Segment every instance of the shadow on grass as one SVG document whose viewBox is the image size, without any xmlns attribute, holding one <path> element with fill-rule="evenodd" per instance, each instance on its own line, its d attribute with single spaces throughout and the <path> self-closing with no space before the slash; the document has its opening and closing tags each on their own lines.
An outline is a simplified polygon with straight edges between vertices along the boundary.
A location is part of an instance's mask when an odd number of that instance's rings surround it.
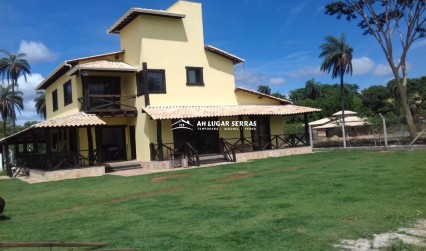
<svg viewBox="0 0 426 251">
<path fill-rule="evenodd" d="M 4 215 L 0 215 L 0 221 L 10 220 L 10 218 Z"/>
</svg>

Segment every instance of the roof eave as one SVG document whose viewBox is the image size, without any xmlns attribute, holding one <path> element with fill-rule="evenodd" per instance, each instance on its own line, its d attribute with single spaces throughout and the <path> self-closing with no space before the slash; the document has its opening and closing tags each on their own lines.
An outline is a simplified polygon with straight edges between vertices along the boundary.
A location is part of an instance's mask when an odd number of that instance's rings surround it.
<svg viewBox="0 0 426 251">
<path fill-rule="evenodd" d="M 186 15 L 184 14 L 175 13 L 163 11 L 135 8 L 131 8 L 117 21 L 107 30 L 107 33 L 112 34 L 119 34 L 122 28 L 124 28 L 129 23 L 133 21 L 137 16 L 142 15 L 147 15 L 171 18 L 181 19 L 186 17 Z M 136 16 L 132 17 L 133 14 L 136 14 Z M 123 23 L 123 27 L 119 27 L 122 25 Z"/>
</svg>

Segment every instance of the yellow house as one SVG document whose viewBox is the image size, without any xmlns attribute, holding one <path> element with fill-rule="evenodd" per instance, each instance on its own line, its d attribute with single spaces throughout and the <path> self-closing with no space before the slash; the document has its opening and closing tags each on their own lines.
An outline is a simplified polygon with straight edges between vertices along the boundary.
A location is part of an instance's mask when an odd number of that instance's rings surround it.
<svg viewBox="0 0 426 251">
<path fill-rule="evenodd" d="M 36 89 L 45 91 L 46 98 L 47 120 L 31 130 L 39 129 L 38 133 L 17 143 L 44 142 L 45 154 L 52 156 L 58 155 L 67 157 L 50 158 L 50 162 L 31 160 L 35 167 L 37 162 L 50 168 L 78 165 L 94 165 L 119 161 L 135 160 L 139 164 L 152 168 L 170 168 L 176 165 L 199 165 L 212 156 L 227 161 L 244 161 L 250 159 L 312 151 L 307 134 L 307 114 L 318 111 L 314 108 L 295 106 L 289 101 L 235 86 L 234 65 L 244 63 L 243 59 L 210 45 L 205 45 L 204 40 L 201 3 L 179 1 L 164 11 L 138 8 L 131 8 L 106 31 L 111 34 L 120 36 L 120 51 L 64 61 Z M 286 135 L 282 116 L 305 115 L 306 131 L 299 135 Z M 16 144 L 13 137 L 0 142 L 8 144 Z"/>
</svg>

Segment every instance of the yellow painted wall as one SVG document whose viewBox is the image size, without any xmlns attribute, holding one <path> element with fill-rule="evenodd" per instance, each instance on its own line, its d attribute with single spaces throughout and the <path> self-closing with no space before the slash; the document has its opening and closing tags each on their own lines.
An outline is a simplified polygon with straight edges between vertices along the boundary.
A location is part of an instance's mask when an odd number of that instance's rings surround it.
<svg viewBox="0 0 426 251">
<path fill-rule="evenodd" d="M 79 106 L 77 98 L 77 82 L 75 76 L 70 76 L 64 75 L 59 78 L 56 82 L 51 85 L 45 90 L 46 100 L 46 114 L 48 119 L 58 116 L 65 116 L 74 114 L 79 112 Z M 69 105 L 64 106 L 64 98 L 63 85 L 68 82 L 71 78 L 72 94 L 72 103 L 68 104 Z M 58 109 L 55 111 L 53 111 L 53 107 L 52 94 L 54 90 L 57 90 L 58 104 Z"/>
<path fill-rule="evenodd" d="M 283 135 L 284 133 L 284 122 L 283 117 L 279 116 L 271 116 L 270 119 L 270 121 L 271 135 Z"/>
</svg>

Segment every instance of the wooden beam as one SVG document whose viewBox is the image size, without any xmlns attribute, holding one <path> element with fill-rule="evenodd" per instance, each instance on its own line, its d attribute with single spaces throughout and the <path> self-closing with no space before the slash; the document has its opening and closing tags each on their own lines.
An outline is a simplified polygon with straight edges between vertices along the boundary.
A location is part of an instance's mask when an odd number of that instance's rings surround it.
<svg viewBox="0 0 426 251">
<path fill-rule="evenodd" d="M 244 129 L 242 125 L 240 125 L 239 131 L 240 135 L 241 151 L 242 152 L 244 152 L 244 140 L 245 138 L 244 133 Z M 243 119 L 242 115 L 239 115 L 238 117 L 239 121 L 243 121 Z"/>
<path fill-rule="evenodd" d="M 86 127 L 88 140 L 88 148 L 89 154 L 88 152 L 89 161 L 89 165 L 94 165 L 94 161 L 93 146 L 93 140 L 91 127 Z"/>
<path fill-rule="evenodd" d="M 51 170 L 53 166 L 52 160 L 52 156 L 51 151 L 52 153 L 52 147 L 51 132 L 50 128 L 47 128 L 45 132 L 46 148 L 46 160 L 47 170 Z"/>
<path fill-rule="evenodd" d="M 163 149 L 162 132 L 162 122 L 161 120 L 157 120 L 157 136 L 158 152 L 159 158 L 161 161 L 164 160 Z"/>
<path fill-rule="evenodd" d="M 142 64 L 143 83 L 143 90 L 145 102 L 145 107 L 149 106 L 150 104 L 149 94 L 149 90 L 148 86 L 149 84 L 148 73 L 148 69 L 147 64 L 148 63 L 144 62 Z"/>
<path fill-rule="evenodd" d="M 304 125 L 305 133 L 306 141 L 306 145 L 309 146 L 310 144 L 310 138 L 309 134 L 310 134 L 309 130 L 308 115 L 306 112 L 304 115 Z"/>
</svg>

